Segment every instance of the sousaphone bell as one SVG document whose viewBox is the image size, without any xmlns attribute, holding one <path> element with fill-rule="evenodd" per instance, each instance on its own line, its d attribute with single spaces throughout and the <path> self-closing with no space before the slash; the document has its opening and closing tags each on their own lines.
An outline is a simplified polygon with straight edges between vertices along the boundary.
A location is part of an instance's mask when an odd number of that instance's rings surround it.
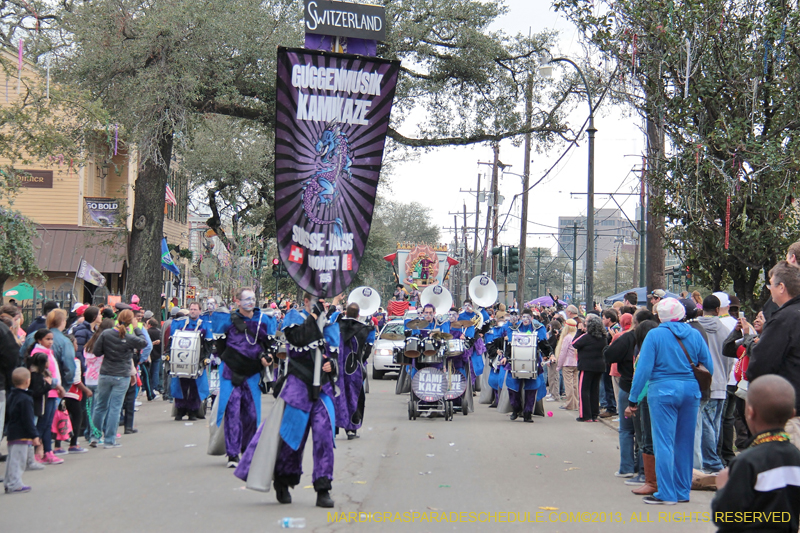
<svg viewBox="0 0 800 533">
<path fill-rule="evenodd" d="M 472 279 L 468 287 L 470 296 L 474 304 L 485 308 L 490 307 L 496 302 L 498 294 L 498 290 L 494 281 L 488 275 L 483 274 Z"/>
<path fill-rule="evenodd" d="M 377 311 L 380 306 L 381 301 L 379 293 L 376 290 L 366 286 L 365 286 L 355 288 L 349 295 L 347 301 L 348 305 L 355 302 L 359 307 L 359 316 L 363 317 L 372 315 Z"/>
<path fill-rule="evenodd" d="M 427 305 L 432 305 L 435 309 L 435 313 L 438 315 L 442 315 L 447 314 L 453 305 L 453 299 L 450 291 L 440 285 L 434 285 L 426 288 L 422 293 L 420 297 L 420 302 L 423 309 Z"/>
</svg>

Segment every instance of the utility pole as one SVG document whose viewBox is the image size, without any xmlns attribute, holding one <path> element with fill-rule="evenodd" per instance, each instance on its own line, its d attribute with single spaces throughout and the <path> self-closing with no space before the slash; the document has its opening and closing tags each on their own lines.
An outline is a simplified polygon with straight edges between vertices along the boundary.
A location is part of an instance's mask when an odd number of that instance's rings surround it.
<svg viewBox="0 0 800 533">
<path fill-rule="evenodd" d="M 457 256 L 459 242 L 458 235 L 458 217 L 454 214 L 454 246 Z M 455 276 L 450 277 L 449 287 L 452 294 L 457 294 L 458 286 L 457 287 L 458 275 L 453 275 Z"/>
<path fill-rule="evenodd" d="M 477 269 L 478 259 L 478 236 L 479 226 L 480 204 L 481 178 L 481 175 L 479 171 L 477 180 L 476 197 L 475 226 L 474 244 L 472 268 L 472 278 L 478 275 Z"/>
<path fill-rule="evenodd" d="M 499 158 L 499 142 L 495 142 L 493 146 L 494 158 L 493 166 L 492 185 L 492 244 L 493 248 L 498 245 L 498 211 L 499 189 L 499 167 L 500 163 Z M 496 279 L 497 273 L 497 262 L 493 257 L 491 275 L 492 279 Z"/>
<path fill-rule="evenodd" d="M 639 287 L 646 287 L 645 283 L 645 251 L 646 247 L 645 228 L 645 182 L 645 175 L 647 163 L 646 157 L 643 156 L 642 161 L 642 167 L 640 185 L 640 215 L 638 223 L 639 231 Z"/>
<path fill-rule="evenodd" d="M 463 222 L 462 226 L 463 240 L 463 246 L 464 252 L 462 257 L 463 263 L 461 271 L 463 275 L 462 278 L 462 286 L 457 296 L 456 294 L 457 299 L 465 299 L 466 289 L 468 285 L 468 278 L 467 278 L 469 269 L 467 263 L 466 263 L 468 255 L 467 240 L 467 210 L 465 202 L 463 205 Z M 455 302 L 456 307 L 459 307 L 459 302 Z M 463 290 L 464 295 L 460 294 Z M 476 218 L 477 220 L 477 213 Z"/>
<path fill-rule="evenodd" d="M 517 282 L 517 299 L 518 303 L 525 302 L 525 297 L 524 292 L 526 280 L 527 223 L 528 209 L 528 191 L 530 179 L 530 168 L 532 136 L 530 132 L 525 135 L 522 193 L 522 202 L 520 222 L 520 236 L 519 257 L 520 265 Z M 529 72 L 526 85 L 526 107 L 525 112 L 526 126 L 529 130 L 532 126 L 532 121 L 533 105 L 532 101 L 533 81 L 533 72 Z M 539 296 L 538 291 L 538 269 L 537 272 L 537 297 Z"/>
<path fill-rule="evenodd" d="M 621 243 L 617 242 L 617 245 L 615 257 L 615 283 L 614 294 L 618 293 L 618 278 L 619 256 L 619 250 L 620 244 Z"/>
<path fill-rule="evenodd" d="M 573 224 L 573 245 L 572 264 L 572 300 L 574 305 L 577 296 L 576 291 L 577 263 L 577 249 L 578 227 L 576 221 Z"/>
<path fill-rule="evenodd" d="M 540 291 L 540 268 L 541 252 L 541 248 L 537 248 L 537 289 L 536 294 L 537 298 L 541 296 Z"/>
</svg>

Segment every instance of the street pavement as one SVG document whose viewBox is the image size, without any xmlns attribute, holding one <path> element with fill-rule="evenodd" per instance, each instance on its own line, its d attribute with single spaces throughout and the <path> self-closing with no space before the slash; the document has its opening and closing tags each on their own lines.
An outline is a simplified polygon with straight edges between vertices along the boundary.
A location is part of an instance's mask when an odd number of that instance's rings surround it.
<svg viewBox="0 0 800 533">
<path fill-rule="evenodd" d="M 545 403 L 553 418 L 534 417 L 536 423 L 510 422 L 508 417 L 475 402 L 476 412 L 447 422 L 443 418 L 407 420 L 407 395 L 394 395 L 395 380 L 371 381 L 361 438 L 348 442 L 342 433 L 336 440 L 335 476 L 332 495 L 336 503 L 334 510 L 317 509 L 311 482 L 311 444 L 307 445 L 302 483 L 292 491 L 293 504 L 279 505 L 273 494 L 248 491 L 225 465 L 225 458 L 206 455 L 208 432 L 206 420 L 176 422 L 169 417 L 171 404 L 160 399 L 143 403 L 135 417 L 139 434 L 122 436 L 120 449 L 90 449 L 88 454 L 63 456 L 66 463 L 23 475 L 26 483 L 34 488 L 30 494 L 0 495 L 2 531 L 26 531 L 34 524 L 49 524 L 61 531 L 167 532 L 274 531 L 283 517 L 305 518 L 308 530 L 323 532 L 353 531 L 388 532 L 490 531 L 595 532 L 615 531 L 673 532 L 716 531 L 712 524 L 701 520 L 709 518 L 712 492 L 693 492 L 691 502 L 674 506 L 646 506 L 614 474 L 618 467 L 618 439 L 615 430 L 602 423 L 575 423 L 575 413 L 559 410 L 556 402 Z M 273 401 L 271 396 L 263 397 L 264 413 Z M 354 520 L 361 513 L 361 523 L 346 523 L 342 519 Z"/>
</svg>

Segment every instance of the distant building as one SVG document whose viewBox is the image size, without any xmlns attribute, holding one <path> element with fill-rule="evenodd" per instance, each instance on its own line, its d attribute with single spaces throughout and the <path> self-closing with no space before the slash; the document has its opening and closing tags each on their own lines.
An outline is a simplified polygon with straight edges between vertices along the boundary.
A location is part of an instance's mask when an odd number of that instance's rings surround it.
<svg viewBox="0 0 800 533">
<path fill-rule="evenodd" d="M 595 270 L 599 269 L 607 258 L 615 254 L 618 241 L 621 252 L 633 253 L 638 235 L 633 226 L 619 209 L 600 209 L 596 211 L 594 220 L 595 248 L 594 258 Z M 558 228 L 558 256 L 564 258 L 571 258 L 573 253 L 574 227 L 577 224 L 577 245 L 578 271 L 584 271 L 586 246 L 586 216 L 574 216 L 572 217 L 559 217 Z M 619 242 L 620 237 L 625 241 Z"/>
</svg>

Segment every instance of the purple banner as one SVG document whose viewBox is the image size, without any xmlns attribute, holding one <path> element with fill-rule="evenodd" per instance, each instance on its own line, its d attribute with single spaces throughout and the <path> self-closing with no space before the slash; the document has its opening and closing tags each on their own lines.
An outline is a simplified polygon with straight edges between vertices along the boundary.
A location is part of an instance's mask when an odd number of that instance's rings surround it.
<svg viewBox="0 0 800 533">
<path fill-rule="evenodd" d="M 329 297 L 343 292 L 357 273 L 370 230 L 386 135 L 400 63 L 368 57 L 280 47 L 278 51 L 276 119 L 275 178 L 275 212 L 279 256 L 292 278 L 304 290 L 316 296 Z"/>
</svg>

